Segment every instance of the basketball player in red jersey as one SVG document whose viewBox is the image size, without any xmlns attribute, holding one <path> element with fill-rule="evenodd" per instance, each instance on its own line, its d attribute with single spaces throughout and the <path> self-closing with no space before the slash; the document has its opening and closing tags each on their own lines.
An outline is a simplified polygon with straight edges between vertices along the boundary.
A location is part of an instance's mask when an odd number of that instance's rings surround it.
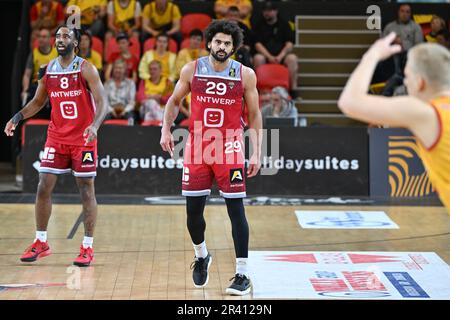
<svg viewBox="0 0 450 320">
<path fill-rule="evenodd" d="M 56 46 L 59 56 L 47 65 L 40 68 L 38 78 L 38 87 L 34 98 L 7 123 L 4 131 L 7 136 L 12 136 L 16 127 L 21 120 L 29 118 L 36 114 L 45 104 L 48 98 L 52 106 L 51 115 L 51 121 L 49 125 L 43 158 L 41 162 L 35 208 L 36 224 L 37 229 L 35 242 L 29 246 L 21 257 L 22 262 L 32 262 L 51 254 L 50 248 L 47 240 L 47 226 L 51 214 L 52 204 L 51 196 L 59 174 L 72 173 L 75 177 L 81 196 L 84 217 L 85 235 L 80 249 L 80 253 L 73 263 L 78 266 L 89 266 L 93 259 L 93 234 L 96 221 L 97 209 L 94 187 L 94 178 L 96 174 L 97 146 L 97 131 L 101 124 L 106 113 L 106 100 L 105 92 L 96 68 L 91 63 L 75 55 L 75 49 L 80 42 L 79 31 L 62 25 L 56 32 Z"/>
<path fill-rule="evenodd" d="M 170 129 L 176 116 L 174 110 L 186 95 L 191 91 L 191 119 L 190 132 L 184 153 L 184 164 L 182 182 L 182 194 L 186 196 L 187 210 L 187 226 L 194 246 L 195 256 L 193 264 L 193 281 L 196 288 L 204 287 L 209 281 L 208 271 L 212 258 L 207 249 L 204 236 L 206 225 L 203 214 L 207 197 L 210 193 L 214 177 L 225 200 L 232 227 L 232 233 L 236 257 L 236 272 L 231 285 L 226 290 L 227 294 L 242 295 L 249 293 L 251 288 L 247 265 L 248 253 L 249 229 L 242 200 L 246 196 L 243 133 L 243 117 L 244 101 L 248 109 L 248 119 L 250 131 L 250 138 L 253 151 L 247 171 L 247 177 L 254 177 L 260 169 L 261 137 L 262 122 L 258 102 L 258 93 L 256 87 L 256 77 L 253 70 L 244 66 L 229 57 L 241 46 L 243 38 L 242 31 L 234 22 L 221 20 L 212 22 L 204 33 L 210 55 L 189 63 L 184 66 L 174 92 L 166 105 L 161 140 L 162 149 L 173 155 L 174 143 Z"/>
</svg>

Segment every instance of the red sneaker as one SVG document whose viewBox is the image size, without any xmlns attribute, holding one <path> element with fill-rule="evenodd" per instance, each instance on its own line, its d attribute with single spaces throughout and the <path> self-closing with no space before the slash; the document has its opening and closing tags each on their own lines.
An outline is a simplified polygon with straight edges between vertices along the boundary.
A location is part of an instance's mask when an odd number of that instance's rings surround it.
<svg viewBox="0 0 450 320">
<path fill-rule="evenodd" d="M 33 262 L 40 258 L 46 257 L 47 256 L 51 254 L 51 251 L 47 241 L 45 242 L 41 242 L 38 238 L 34 243 L 27 248 L 23 254 L 20 259 L 23 262 Z"/>
<path fill-rule="evenodd" d="M 94 258 L 93 249 L 89 247 L 88 248 L 84 248 L 82 244 L 80 248 L 80 253 L 73 263 L 75 265 L 81 267 L 85 267 L 89 266 L 92 261 L 93 263 Z"/>
</svg>

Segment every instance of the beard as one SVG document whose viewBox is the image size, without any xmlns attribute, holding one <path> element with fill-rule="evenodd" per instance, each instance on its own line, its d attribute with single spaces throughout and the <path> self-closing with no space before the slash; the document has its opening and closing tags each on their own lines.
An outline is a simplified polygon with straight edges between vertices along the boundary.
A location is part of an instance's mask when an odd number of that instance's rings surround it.
<svg viewBox="0 0 450 320">
<path fill-rule="evenodd" d="M 225 62 L 228 58 L 232 56 L 234 52 L 232 51 L 228 54 L 227 55 L 225 51 L 219 51 L 215 52 L 211 50 L 211 54 L 213 58 L 219 62 Z M 222 52 L 226 54 L 221 57 L 222 56 L 218 56 L 218 53 Z"/>
<path fill-rule="evenodd" d="M 57 46 L 57 51 L 59 55 L 64 57 L 65 56 L 66 56 L 72 52 L 73 52 L 74 46 L 72 43 L 70 44 L 69 44 L 64 48 L 66 49 L 59 49 Z"/>
</svg>

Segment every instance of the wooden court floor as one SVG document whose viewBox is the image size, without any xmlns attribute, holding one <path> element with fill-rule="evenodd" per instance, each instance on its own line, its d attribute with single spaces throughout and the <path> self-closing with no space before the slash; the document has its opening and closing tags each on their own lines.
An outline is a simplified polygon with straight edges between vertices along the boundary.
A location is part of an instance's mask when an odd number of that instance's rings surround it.
<svg viewBox="0 0 450 320">
<path fill-rule="evenodd" d="M 83 235 L 83 225 L 80 226 L 72 239 L 66 239 L 80 213 L 80 205 L 54 205 L 49 227 L 49 242 L 54 254 L 32 264 L 24 264 L 19 261 L 19 256 L 34 237 L 34 206 L 30 204 L 0 204 L 0 299 L 185 299 L 189 300 L 218 299 L 252 299 L 252 295 L 241 297 L 227 296 L 224 292 L 234 274 L 234 255 L 231 228 L 225 206 L 208 205 L 205 214 L 207 223 L 206 242 L 213 257 L 208 287 L 196 290 L 192 283 L 190 265 L 193 259 L 193 250 L 186 227 L 184 206 L 126 205 L 99 205 L 99 214 L 94 243 L 96 261 L 91 267 L 82 269 L 69 268 L 78 251 Z M 298 251 L 435 251 L 446 263 L 450 264 L 450 217 L 443 207 L 430 207 L 322 206 L 246 206 L 250 229 L 250 250 Z M 337 210 L 383 210 L 399 225 L 400 229 L 382 230 L 325 230 L 301 229 L 296 218 L 294 210 Z M 7 284 L 60 284 L 55 286 L 8 290 L 1 290 L 1 286 Z M 79 285 L 79 289 L 71 289 L 66 286 L 66 282 Z"/>
</svg>

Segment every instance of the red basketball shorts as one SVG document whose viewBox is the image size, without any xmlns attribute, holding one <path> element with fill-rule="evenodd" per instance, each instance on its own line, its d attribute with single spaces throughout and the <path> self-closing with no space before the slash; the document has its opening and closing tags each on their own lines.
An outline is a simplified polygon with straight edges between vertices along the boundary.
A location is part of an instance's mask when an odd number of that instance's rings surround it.
<svg viewBox="0 0 450 320">
<path fill-rule="evenodd" d="M 47 140 L 45 146 L 40 166 L 39 172 L 41 173 L 62 174 L 71 173 L 76 177 L 96 177 L 97 150 L 97 144 L 90 146 L 78 146 L 55 143 L 57 142 Z"/>
<path fill-rule="evenodd" d="M 201 136 L 197 139 L 189 134 L 184 153 L 184 161 L 182 177 L 182 196 L 199 196 L 210 195 L 213 181 L 216 180 L 221 195 L 225 198 L 244 198 L 246 195 L 245 178 L 245 158 L 244 154 L 245 150 L 242 136 L 221 139 L 217 139 L 210 141 L 202 141 Z"/>
</svg>

